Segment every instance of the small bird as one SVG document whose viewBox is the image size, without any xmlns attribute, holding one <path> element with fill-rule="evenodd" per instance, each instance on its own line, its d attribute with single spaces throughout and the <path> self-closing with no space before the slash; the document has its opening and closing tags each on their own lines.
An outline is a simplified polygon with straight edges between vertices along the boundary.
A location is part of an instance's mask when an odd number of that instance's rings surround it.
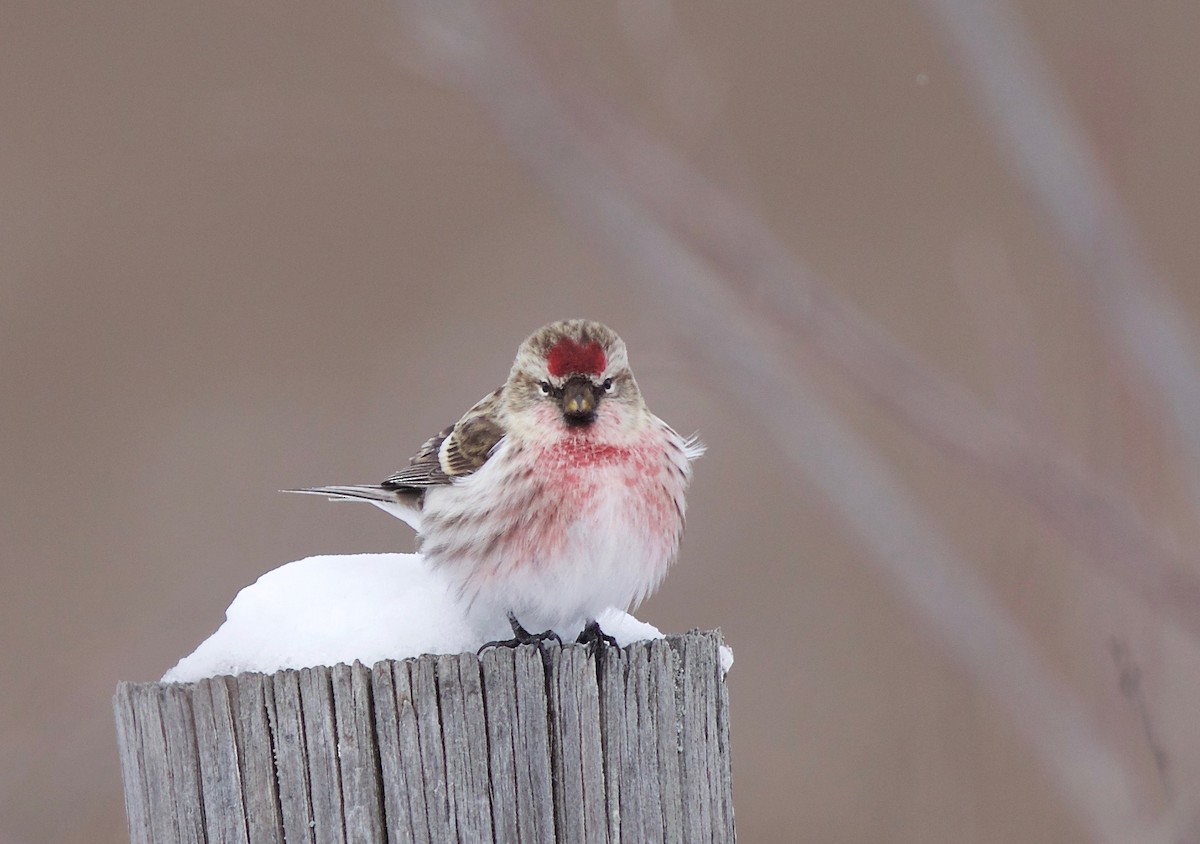
<svg viewBox="0 0 1200 844">
<path fill-rule="evenodd" d="M 326 495 L 334 500 L 366 500 L 408 523 L 418 534 L 419 550 L 432 566 L 446 572 L 467 612 L 485 627 L 507 618 L 514 638 L 485 645 L 514 645 L 559 638 L 557 631 L 582 629 L 578 642 L 616 644 L 594 621 L 605 608 L 631 609 L 656 589 L 676 557 L 685 521 L 685 492 L 692 475 L 691 463 L 705 452 L 695 437 L 685 439 L 648 410 L 628 363 L 626 345 L 614 331 L 598 322 L 575 319 L 547 324 L 521 343 L 506 383 L 473 406 L 458 422 L 426 441 L 407 466 L 376 485 L 329 486 L 289 491 Z"/>
</svg>

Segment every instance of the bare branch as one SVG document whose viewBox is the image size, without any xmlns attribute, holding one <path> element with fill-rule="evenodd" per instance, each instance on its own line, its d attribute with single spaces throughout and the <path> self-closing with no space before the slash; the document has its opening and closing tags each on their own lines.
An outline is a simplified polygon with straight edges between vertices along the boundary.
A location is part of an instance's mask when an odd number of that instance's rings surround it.
<svg viewBox="0 0 1200 844">
<path fill-rule="evenodd" d="M 795 365 L 795 340 L 786 320 L 771 322 L 747 306 L 724 281 L 697 250 L 686 247 L 671 230 L 671 224 L 694 209 L 654 205 L 643 191 L 631 190 L 630 179 L 645 174 L 624 172 L 605 161 L 592 141 L 594 126 L 582 127 L 562 105 L 548 81 L 531 66 L 488 5 L 440 0 L 413 6 L 418 24 L 441 35 L 446 66 L 486 109 L 513 152 L 568 212 L 639 270 L 668 305 L 662 310 L 705 367 L 769 427 L 781 456 L 810 477 L 837 506 L 879 566 L 937 635 L 937 641 L 978 685 L 987 691 L 1022 731 L 1086 828 L 1100 841 L 1159 840 L 1163 833 L 1141 828 L 1132 805 L 1130 779 L 1118 756 L 1103 743 L 1072 690 L 1047 667 L 1032 643 L 917 508 L 884 464 L 811 393 Z M 838 327 L 847 320 L 831 302 L 816 303 L 811 284 L 801 306 L 790 296 L 773 303 L 809 332 Z M 857 346 L 847 349 L 850 360 L 869 370 L 894 370 L 891 358 L 872 344 L 883 342 L 863 325 L 856 326 Z M 757 237 L 737 251 L 745 263 L 759 263 Z M 788 259 L 781 268 L 777 281 L 794 280 L 795 265 Z M 779 250 L 769 250 L 764 259 L 779 258 Z"/>
<path fill-rule="evenodd" d="M 1145 523 L 1125 498 L 1054 445 L 1041 441 L 1012 420 L 982 405 L 974 396 L 939 374 L 881 327 L 834 293 L 815 273 L 792 256 L 753 215 L 619 115 L 577 97 L 571 101 L 595 153 L 613 162 L 608 174 L 689 247 L 711 264 L 728 284 L 740 287 L 744 297 L 757 303 L 756 316 L 774 323 L 793 346 L 796 362 L 814 356 L 837 368 L 847 379 L 896 415 L 912 432 L 967 465 L 978 475 L 1027 501 L 1046 522 L 1163 616 L 1200 640 L 1200 560 L 1183 553 L 1178 542 Z"/>
<path fill-rule="evenodd" d="M 1029 38 L 1014 8 L 1003 0 L 920 0 L 920 4 L 952 47 L 1014 173 L 1040 205 L 1067 256 L 1081 269 L 1082 281 L 1090 288 L 1108 333 L 1161 394 L 1187 450 L 1189 479 L 1196 497 L 1200 501 L 1200 348 L 1195 331 L 1146 257 L 1137 234 L 1086 135 L 1071 118 L 1071 111 L 1051 72 Z"/>
</svg>

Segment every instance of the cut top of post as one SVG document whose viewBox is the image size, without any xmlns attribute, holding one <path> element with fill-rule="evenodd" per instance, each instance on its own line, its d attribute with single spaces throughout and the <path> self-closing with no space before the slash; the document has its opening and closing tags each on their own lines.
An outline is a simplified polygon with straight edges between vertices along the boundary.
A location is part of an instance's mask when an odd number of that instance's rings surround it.
<svg viewBox="0 0 1200 844">
<path fill-rule="evenodd" d="M 192 684 L 120 683 L 114 701 L 132 842 L 182 841 L 261 842 L 619 842 L 725 842 L 734 840 L 728 706 L 719 631 L 695 632 L 616 648 L 573 645 L 492 649 L 476 654 L 426 656 L 403 661 L 211 678 Z"/>
</svg>

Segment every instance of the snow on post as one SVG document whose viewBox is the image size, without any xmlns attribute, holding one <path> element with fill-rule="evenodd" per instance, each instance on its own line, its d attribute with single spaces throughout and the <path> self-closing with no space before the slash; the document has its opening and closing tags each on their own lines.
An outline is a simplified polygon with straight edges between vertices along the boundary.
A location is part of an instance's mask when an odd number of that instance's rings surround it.
<svg viewBox="0 0 1200 844">
<path fill-rule="evenodd" d="M 429 655 L 398 661 L 211 677 L 190 683 L 121 683 L 114 702 L 132 842 L 498 842 L 725 842 L 734 840 L 727 692 L 719 632 L 696 632 L 590 652 L 584 645 L 495 648 L 482 653 Z"/>
</svg>

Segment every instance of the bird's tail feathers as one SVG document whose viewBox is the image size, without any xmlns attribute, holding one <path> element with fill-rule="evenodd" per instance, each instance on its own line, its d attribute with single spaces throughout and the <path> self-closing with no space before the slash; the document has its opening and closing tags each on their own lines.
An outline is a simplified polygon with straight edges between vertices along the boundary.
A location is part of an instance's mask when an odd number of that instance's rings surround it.
<svg viewBox="0 0 1200 844">
<path fill-rule="evenodd" d="M 283 492 L 320 495 L 335 501 L 367 501 L 408 524 L 414 531 L 421 532 L 421 509 L 419 496 L 390 490 L 376 485 L 349 485 L 347 486 L 330 486 L 282 490 Z"/>
<path fill-rule="evenodd" d="M 325 496 L 331 500 L 363 500 L 375 502 L 395 503 L 397 499 L 396 493 L 376 485 L 347 485 L 343 486 L 327 486 L 311 488 L 286 489 L 281 492 L 320 495 Z"/>
</svg>

